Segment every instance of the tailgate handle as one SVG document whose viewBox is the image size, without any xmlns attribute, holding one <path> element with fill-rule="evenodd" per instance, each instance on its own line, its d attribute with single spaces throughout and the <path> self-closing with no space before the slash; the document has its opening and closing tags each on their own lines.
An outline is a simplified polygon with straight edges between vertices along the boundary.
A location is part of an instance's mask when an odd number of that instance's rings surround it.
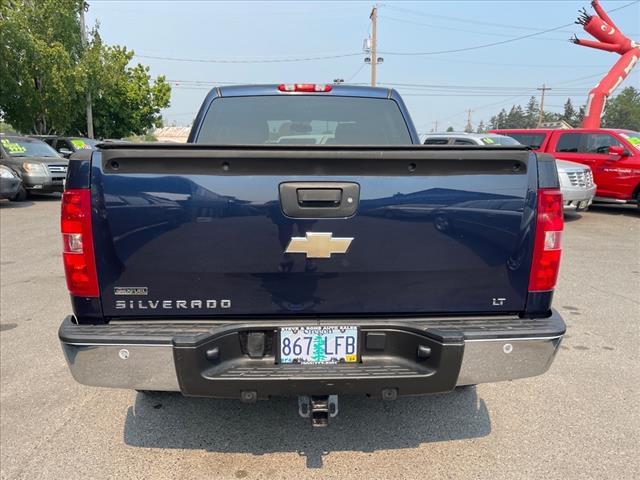
<svg viewBox="0 0 640 480">
<path fill-rule="evenodd" d="M 319 189 L 297 189 L 298 203 L 302 206 L 333 207 L 339 206 L 342 198 L 342 189 L 333 189 L 321 188 Z"/>
<path fill-rule="evenodd" d="M 360 186 L 353 182 L 286 182 L 279 184 L 280 202 L 283 213 L 288 217 L 295 218 L 345 218 L 353 216 L 357 210 L 359 202 Z"/>
</svg>

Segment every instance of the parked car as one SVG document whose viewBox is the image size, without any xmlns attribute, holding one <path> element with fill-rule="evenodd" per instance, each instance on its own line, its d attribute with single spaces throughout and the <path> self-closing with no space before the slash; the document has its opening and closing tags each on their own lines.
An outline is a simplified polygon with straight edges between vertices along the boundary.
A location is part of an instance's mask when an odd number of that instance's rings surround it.
<svg viewBox="0 0 640 480">
<path fill-rule="evenodd" d="M 565 160 L 580 163 L 590 167 L 597 187 L 595 201 L 611 203 L 636 203 L 640 208 L 640 133 L 628 130 L 600 128 L 596 129 L 579 129 L 564 130 L 542 129 L 500 129 L 492 132 L 508 135 L 536 151 L 549 153 L 559 160 Z"/>
<path fill-rule="evenodd" d="M 51 146 L 61 155 L 66 158 L 68 158 L 73 154 L 79 151 L 88 150 L 95 150 L 97 145 L 100 141 L 99 140 L 82 137 L 71 137 L 46 135 L 38 136 L 34 135 L 33 138 L 37 138 L 43 140 Z"/>
<path fill-rule="evenodd" d="M 62 206 L 63 260 L 73 311 L 62 323 L 58 334 L 70 369 L 77 382 L 95 386 L 181 392 L 189 396 L 233 398 L 249 403 L 275 396 L 298 396 L 298 413 L 320 427 L 338 413 L 338 394 L 358 394 L 393 400 L 400 396 L 448 392 L 459 386 L 536 376 L 550 368 L 566 328 L 562 318 L 551 306 L 560 261 L 563 215 L 558 176 L 551 155 L 533 154 L 523 145 L 424 148 L 399 93 L 388 88 L 297 84 L 220 87 L 209 92 L 197 116 L 187 144 L 105 144 L 88 159 L 72 160 Z M 270 142 L 270 133 L 285 121 L 311 125 L 303 135 L 328 132 L 336 141 L 325 145 L 283 145 Z M 434 210 L 445 210 L 454 231 L 437 228 Z M 410 204 L 410 216 L 385 216 L 384 209 Z"/>
<path fill-rule="evenodd" d="M 590 167 L 579 163 L 556 159 L 556 165 L 565 208 L 572 208 L 578 211 L 582 211 L 587 210 L 592 203 L 595 195 L 597 187 L 594 181 L 592 172 Z"/>
<path fill-rule="evenodd" d="M 44 193 L 63 192 L 67 172 L 68 160 L 63 158 L 45 142 L 34 138 L 18 136 L 4 136 L 0 137 L 0 151 L 1 163 L 19 174 L 22 180 L 22 184 L 15 198 L 17 200 L 24 200 L 31 193 Z"/>
<path fill-rule="evenodd" d="M 422 143 L 425 145 L 476 145 L 487 146 L 510 145 L 520 145 L 519 142 L 508 136 L 485 133 L 445 132 L 447 133 L 433 133 L 422 136 Z"/>
<path fill-rule="evenodd" d="M 18 173 L 11 168 L 2 164 L 0 160 L 0 199 L 16 199 L 19 191 L 22 186 L 22 181 Z"/>
<path fill-rule="evenodd" d="M 596 187 L 590 167 L 577 163 L 557 159 L 556 163 L 565 207 L 574 209 L 578 211 L 585 210 L 591 205 L 596 191 Z M 423 137 L 423 145 L 480 145 L 484 146 L 501 145 L 514 145 L 521 144 L 518 140 L 509 136 L 493 133 L 448 133 L 428 134 Z"/>
</svg>

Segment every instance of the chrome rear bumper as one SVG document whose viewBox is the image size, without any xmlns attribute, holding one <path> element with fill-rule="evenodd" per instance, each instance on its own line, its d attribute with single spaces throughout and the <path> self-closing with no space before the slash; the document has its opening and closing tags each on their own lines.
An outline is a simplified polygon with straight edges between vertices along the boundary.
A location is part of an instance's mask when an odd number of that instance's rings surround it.
<svg viewBox="0 0 640 480">
<path fill-rule="evenodd" d="M 176 361 L 174 338 L 179 338 L 179 333 L 166 327 L 166 336 L 153 332 L 145 339 L 130 329 L 126 331 L 119 325 L 121 332 L 110 333 L 109 325 L 94 327 L 74 324 L 69 316 L 60 328 L 61 344 L 71 372 L 75 380 L 84 385 L 143 390 L 182 391 Z M 555 311 L 550 319 L 532 320 L 522 320 L 522 327 L 519 331 L 512 325 L 518 322 L 512 318 L 510 326 L 500 319 L 494 330 L 478 326 L 478 319 L 469 319 L 469 325 L 474 325 L 473 329 L 465 331 L 465 318 L 439 323 L 432 319 L 410 322 L 406 319 L 398 319 L 391 328 L 420 328 L 431 329 L 439 335 L 455 323 L 463 348 L 462 359 L 456 379 L 451 379 L 450 386 L 458 386 L 511 380 L 539 375 L 548 370 L 559 348 L 565 329 L 564 322 Z M 206 333 L 195 333 L 202 338 L 220 330 L 225 334 L 236 330 L 236 326 L 227 324 L 201 325 L 198 327 Z M 389 384 L 391 376 L 379 379 L 381 388 Z M 257 321 L 252 328 L 265 329 L 264 324 Z M 244 378 L 243 388 L 253 388 L 247 385 L 248 378 Z M 259 365 L 274 364 L 272 357 L 270 363 L 268 359 Z M 184 327 L 194 334 L 192 324 Z M 138 331 L 145 331 L 144 325 L 139 324 Z M 247 328 L 247 323 L 237 328 Z M 94 330 L 96 335 L 86 334 Z M 253 361 L 247 358 L 248 365 Z M 537 334 L 535 327 L 539 322 Z"/>
<path fill-rule="evenodd" d="M 84 385 L 142 390 L 169 391 L 180 391 L 175 368 L 173 354 L 173 349 L 171 345 L 126 345 L 86 345 L 61 342 L 64 354 L 73 377 L 78 382 Z"/>
<path fill-rule="evenodd" d="M 463 361 L 457 382 L 458 386 L 497 382 L 535 376 L 545 373 L 551 365 L 561 343 L 562 336 L 538 338 L 524 338 L 481 340 L 470 340 L 465 342 Z"/>
</svg>

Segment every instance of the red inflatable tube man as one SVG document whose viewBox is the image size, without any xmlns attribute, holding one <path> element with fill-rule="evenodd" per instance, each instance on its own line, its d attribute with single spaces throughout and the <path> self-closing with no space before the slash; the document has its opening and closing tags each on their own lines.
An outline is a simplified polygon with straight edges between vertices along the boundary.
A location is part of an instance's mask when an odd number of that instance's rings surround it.
<svg viewBox="0 0 640 480">
<path fill-rule="evenodd" d="M 594 0 L 590 3 L 598 16 L 589 15 L 586 10 L 582 11 L 576 23 L 582 25 L 584 30 L 599 41 L 585 40 L 574 37 L 571 41 L 576 44 L 606 51 L 621 54 L 620 58 L 601 81 L 590 91 L 582 128 L 599 128 L 606 100 L 629 74 L 640 58 L 640 46 L 622 33 L 600 5 L 598 0 Z"/>
</svg>

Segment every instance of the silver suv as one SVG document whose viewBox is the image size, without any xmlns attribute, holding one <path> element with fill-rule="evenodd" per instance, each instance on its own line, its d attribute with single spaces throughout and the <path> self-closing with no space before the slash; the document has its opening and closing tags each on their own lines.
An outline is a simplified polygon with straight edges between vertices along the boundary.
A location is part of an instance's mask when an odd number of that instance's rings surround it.
<svg viewBox="0 0 640 480">
<path fill-rule="evenodd" d="M 56 151 L 43 141 L 29 137 L 0 135 L 0 163 L 15 172 L 22 180 L 22 184 L 13 199 L 18 201 L 25 200 L 30 193 L 42 193 L 63 192 L 68 164 L 68 160 L 60 156 Z"/>
</svg>

